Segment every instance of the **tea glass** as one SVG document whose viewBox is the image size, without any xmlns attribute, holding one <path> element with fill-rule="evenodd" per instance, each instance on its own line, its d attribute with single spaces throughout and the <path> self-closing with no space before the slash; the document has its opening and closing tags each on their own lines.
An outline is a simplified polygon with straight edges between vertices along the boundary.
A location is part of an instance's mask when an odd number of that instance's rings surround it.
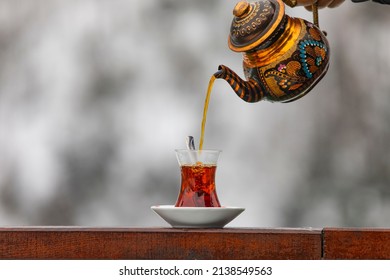
<svg viewBox="0 0 390 280">
<path fill-rule="evenodd" d="M 183 149 L 181 150 L 175 150 L 177 159 L 181 170 L 181 188 L 176 202 L 174 207 L 219 207 L 221 206 L 217 195 L 215 181 L 217 163 L 221 150 L 188 150 Z"/>
</svg>

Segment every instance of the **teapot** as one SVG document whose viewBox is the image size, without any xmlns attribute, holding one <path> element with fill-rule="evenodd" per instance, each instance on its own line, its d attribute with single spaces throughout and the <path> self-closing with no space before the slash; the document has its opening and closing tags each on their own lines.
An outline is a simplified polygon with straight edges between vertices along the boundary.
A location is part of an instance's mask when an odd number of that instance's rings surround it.
<svg viewBox="0 0 390 280">
<path fill-rule="evenodd" d="M 282 0 L 261 0 L 253 3 L 242 1 L 236 4 L 233 11 L 234 18 L 232 22 L 228 39 L 228 46 L 233 52 L 243 52 L 243 68 L 246 81 L 242 79 L 232 70 L 224 65 L 220 65 L 213 77 L 226 80 L 239 97 L 247 102 L 257 102 L 261 100 L 267 100 L 273 102 L 289 102 L 297 100 L 305 95 L 321 80 L 328 70 L 330 50 L 326 35 L 314 24 L 303 19 L 291 17 L 285 14 L 285 6 Z"/>
</svg>

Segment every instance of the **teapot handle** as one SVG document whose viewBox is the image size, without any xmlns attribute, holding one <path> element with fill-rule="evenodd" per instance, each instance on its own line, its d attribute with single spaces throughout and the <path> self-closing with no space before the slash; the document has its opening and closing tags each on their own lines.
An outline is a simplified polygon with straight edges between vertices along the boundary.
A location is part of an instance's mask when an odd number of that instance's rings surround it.
<svg viewBox="0 0 390 280">
<path fill-rule="evenodd" d="M 313 21 L 314 25 L 315 25 L 319 28 L 318 11 L 318 5 L 317 0 L 316 2 L 312 4 Z M 297 4 L 297 0 L 283 0 L 283 2 L 287 5 L 292 8 L 296 6 Z"/>
<path fill-rule="evenodd" d="M 318 2 L 314 2 L 312 5 L 313 21 L 314 25 L 316 25 L 319 29 L 319 24 L 318 9 Z"/>
<path fill-rule="evenodd" d="M 318 6 L 318 2 L 316 2 L 312 4 L 313 21 L 313 24 L 319 28 L 319 19 Z M 322 31 L 325 36 L 327 36 L 327 32 L 323 30 Z"/>
</svg>

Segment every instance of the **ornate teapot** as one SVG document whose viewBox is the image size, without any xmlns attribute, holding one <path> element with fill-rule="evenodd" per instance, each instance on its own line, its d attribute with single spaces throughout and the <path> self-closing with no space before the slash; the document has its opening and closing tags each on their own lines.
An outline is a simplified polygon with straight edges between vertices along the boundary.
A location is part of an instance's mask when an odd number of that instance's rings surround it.
<svg viewBox="0 0 390 280">
<path fill-rule="evenodd" d="M 282 0 L 261 0 L 254 3 L 243 1 L 236 4 L 233 12 L 234 16 L 231 26 L 228 42 L 229 48 L 236 52 L 243 52 L 243 69 L 247 81 L 242 80 L 235 72 L 221 64 L 214 76 L 226 80 L 240 98 L 247 102 L 257 102 L 264 99 L 274 102 L 289 102 L 297 100 L 309 92 L 322 78 L 326 74 L 329 64 L 329 45 L 325 36 L 316 25 L 302 19 L 290 17 L 284 13 L 285 7 Z"/>
</svg>

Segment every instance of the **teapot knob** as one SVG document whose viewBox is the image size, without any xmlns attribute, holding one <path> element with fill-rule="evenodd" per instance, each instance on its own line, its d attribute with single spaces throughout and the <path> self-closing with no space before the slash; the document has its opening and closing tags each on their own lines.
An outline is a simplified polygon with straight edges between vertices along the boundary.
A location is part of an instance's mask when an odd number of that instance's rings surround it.
<svg viewBox="0 0 390 280">
<path fill-rule="evenodd" d="M 239 18 L 243 18 L 244 17 L 249 13 L 250 9 L 250 3 L 249 3 L 246 1 L 239 1 L 234 8 L 233 13 L 233 15 Z"/>
</svg>

